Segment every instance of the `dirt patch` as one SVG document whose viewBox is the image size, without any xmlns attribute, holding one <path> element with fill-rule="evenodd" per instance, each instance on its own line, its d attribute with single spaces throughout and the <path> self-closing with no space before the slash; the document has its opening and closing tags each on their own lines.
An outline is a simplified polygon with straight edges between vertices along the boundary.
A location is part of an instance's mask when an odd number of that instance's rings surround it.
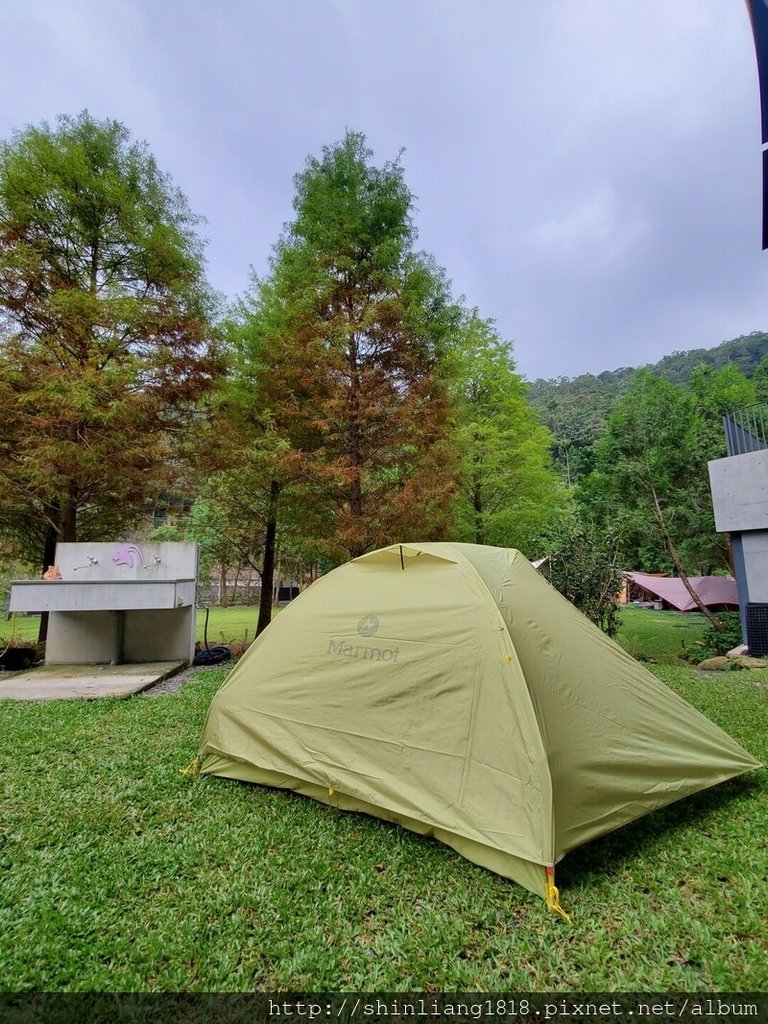
<svg viewBox="0 0 768 1024">
<path fill-rule="evenodd" d="M 162 696 L 179 692 L 182 688 L 187 683 L 195 679 L 201 671 L 206 671 L 206 667 L 196 666 L 185 669 L 170 677 L 163 680 L 142 692 L 140 696 L 145 697 Z"/>
</svg>

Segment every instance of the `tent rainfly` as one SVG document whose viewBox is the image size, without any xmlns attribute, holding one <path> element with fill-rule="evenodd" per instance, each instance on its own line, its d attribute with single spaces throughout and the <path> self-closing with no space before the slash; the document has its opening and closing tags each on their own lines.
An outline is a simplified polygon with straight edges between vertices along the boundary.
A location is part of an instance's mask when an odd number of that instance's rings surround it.
<svg viewBox="0 0 768 1024">
<path fill-rule="evenodd" d="M 519 551 L 466 544 L 428 543 L 391 546 L 352 560 L 314 583 L 258 637 L 211 702 L 194 771 L 289 789 L 346 810 L 364 812 L 441 840 L 470 860 L 522 884 L 560 911 L 553 868 L 569 850 L 669 803 L 761 765 L 753 756 L 636 662 L 551 587 Z"/>
</svg>

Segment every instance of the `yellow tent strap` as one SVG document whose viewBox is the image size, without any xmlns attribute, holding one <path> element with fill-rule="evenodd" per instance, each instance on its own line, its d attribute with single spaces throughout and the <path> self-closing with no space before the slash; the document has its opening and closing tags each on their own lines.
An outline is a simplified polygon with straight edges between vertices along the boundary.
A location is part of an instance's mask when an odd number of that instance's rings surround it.
<svg viewBox="0 0 768 1024">
<path fill-rule="evenodd" d="M 546 891 L 546 900 L 548 908 L 554 912 L 559 913 L 569 923 L 571 923 L 571 917 L 562 908 L 559 901 L 559 892 L 554 881 L 554 866 L 547 866 L 546 870 L 547 874 Z"/>
<path fill-rule="evenodd" d="M 196 776 L 200 774 L 200 760 L 199 755 L 196 755 L 187 767 L 178 771 L 183 776 Z"/>
</svg>

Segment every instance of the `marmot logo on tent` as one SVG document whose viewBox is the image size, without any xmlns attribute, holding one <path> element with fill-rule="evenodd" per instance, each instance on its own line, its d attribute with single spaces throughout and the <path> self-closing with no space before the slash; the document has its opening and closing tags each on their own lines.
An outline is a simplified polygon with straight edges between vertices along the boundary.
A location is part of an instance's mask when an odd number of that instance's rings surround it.
<svg viewBox="0 0 768 1024">
<path fill-rule="evenodd" d="M 340 640 L 329 639 L 326 653 L 340 655 L 345 657 L 384 662 L 396 662 L 400 652 L 400 648 L 385 648 L 357 645 Z"/>
<path fill-rule="evenodd" d="M 376 634 L 379 628 L 380 622 L 378 616 L 374 615 L 367 615 L 360 619 L 357 625 L 357 631 L 360 636 L 372 636 Z"/>
</svg>

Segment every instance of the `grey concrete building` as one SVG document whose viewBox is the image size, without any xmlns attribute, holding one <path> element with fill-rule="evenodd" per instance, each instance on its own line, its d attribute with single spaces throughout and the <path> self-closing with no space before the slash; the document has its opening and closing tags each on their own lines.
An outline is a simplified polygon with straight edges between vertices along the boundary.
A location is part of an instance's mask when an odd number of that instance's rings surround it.
<svg viewBox="0 0 768 1024">
<path fill-rule="evenodd" d="M 730 533 L 733 554 L 734 570 L 738 588 L 743 640 L 749 645 L 751 653 L 758 655 L 768 654 L 768 406 L 762 405 L 724 417 L 728 456 L 708 463 L 717 531 Z"/>
</svg>

